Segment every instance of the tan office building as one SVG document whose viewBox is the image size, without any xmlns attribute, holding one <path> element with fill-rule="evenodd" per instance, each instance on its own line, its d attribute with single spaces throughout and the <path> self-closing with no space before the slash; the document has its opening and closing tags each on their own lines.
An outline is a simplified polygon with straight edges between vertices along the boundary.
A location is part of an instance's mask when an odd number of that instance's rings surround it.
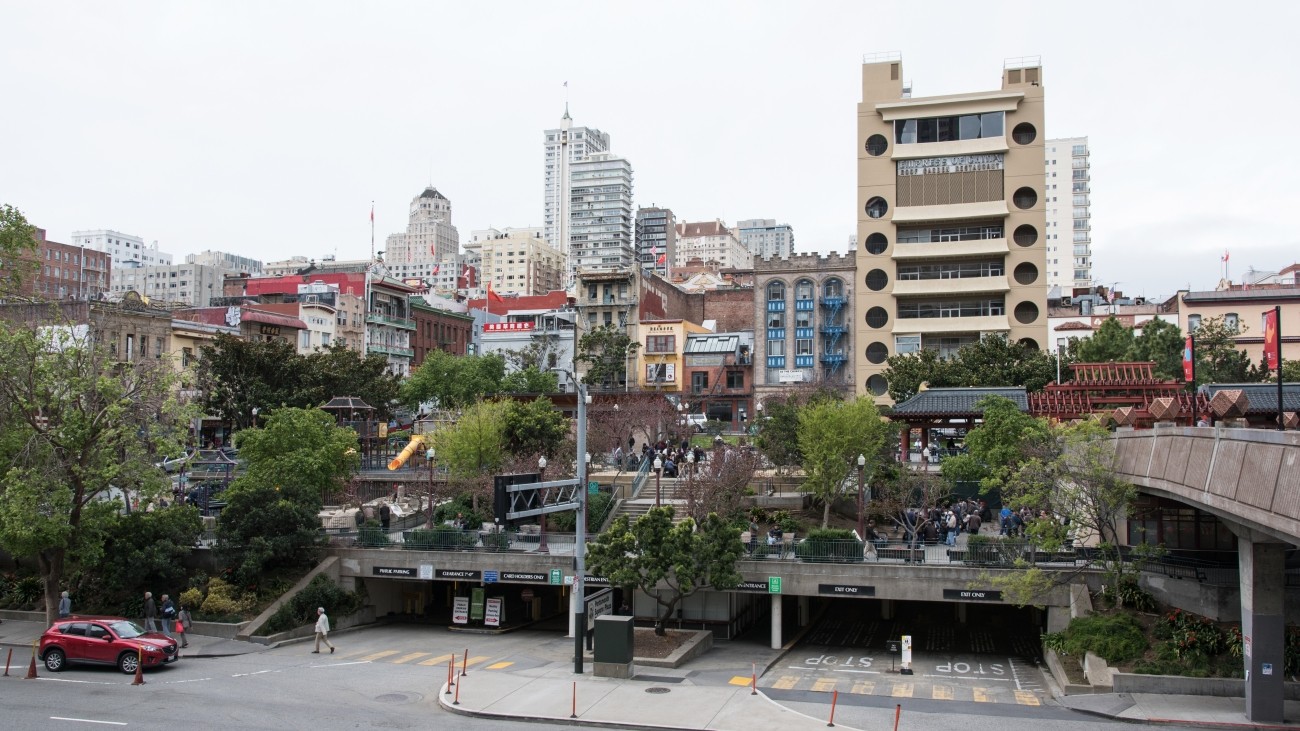
<svg viewBox="0 0 1300 731">
<path fill-rule="evenodd" d="M 1045 242 L 1044 105 L 1041 68 L 1036 61 L 1006 65 L 1000 90 L 915 98 L 905 85 L 901 60 L 895 57 L 863 64 L 863 100 L 859 106 L 857 275 L 861 277 L 854 293 L 857 393 L 887 400 L 886 361 L 892 355 L 932 348 L 948 354 L 987 335 L 1000 334 L 1034 348 L 1046 347 L 1047 331 Z"/>
</svg>

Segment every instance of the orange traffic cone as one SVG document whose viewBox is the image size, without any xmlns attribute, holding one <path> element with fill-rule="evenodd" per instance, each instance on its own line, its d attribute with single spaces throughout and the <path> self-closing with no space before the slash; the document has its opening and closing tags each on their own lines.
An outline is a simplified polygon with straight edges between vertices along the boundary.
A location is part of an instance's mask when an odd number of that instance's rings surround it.
<svg viewBox="0 0 1300 731">
<path fill-rule="evenodd" d="M 135 676 L 131 684 L 133 686 L 146 684 L 143 675 L 143 670 L 142 649 L 138 656 L 137 668 L 136 671 Z"/>
<path fill-rule="evenodd" d="M 38 677 L 36 667 L 36 660 L 35 653 L 33 653 L 25 679 L 37 679 Z"/>
</svg>

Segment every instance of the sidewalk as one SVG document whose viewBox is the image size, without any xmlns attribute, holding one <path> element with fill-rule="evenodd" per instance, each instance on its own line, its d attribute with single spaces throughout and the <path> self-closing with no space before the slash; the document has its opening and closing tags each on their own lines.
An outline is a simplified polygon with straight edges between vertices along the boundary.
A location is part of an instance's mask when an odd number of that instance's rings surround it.
<svg viewBox="0 0 1300 731">
<path fill-rule="evenodd" d="M 34 646 L 48 627 L 44 622 L 5 619 L 0 625 L 0 651 L 7 655 L 7 650 L 12 649 L 14 662 L 27 663 Z M 188 637 L 189 646 L 180 652 L 182 657 L 190 658 L 207 657 L 225 657 L 263 651 L 268 647 L 258 644 L 215 637 L 198 635 L 191 633 Z"/>
<path fill-rule="evenodd" d="M 1063 707 L 1096 716 L 1124 721 L 1241 728 L 1300 728 L 1300 701 L 1284 701 L 1285 721 L 1283 725 L 1252 723 L 1245 718 L 1245 698 L 1179 695 L 1131 694 L 1104 694 L 1061 696 L 1056 699 Z"/>
</svg>

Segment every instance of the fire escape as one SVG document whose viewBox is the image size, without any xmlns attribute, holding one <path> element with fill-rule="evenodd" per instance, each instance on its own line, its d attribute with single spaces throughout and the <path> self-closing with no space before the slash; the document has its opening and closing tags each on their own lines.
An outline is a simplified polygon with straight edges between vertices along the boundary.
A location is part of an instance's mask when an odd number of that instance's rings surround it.
<svg viewBox="0 0 1300 731">
<path fill-rule="evenodd" d="M 845 354 L 844 339 L 848 329 L 844 321 L 846 300 L 841 280 L 830 280 L 824 283 L 820 304 L 823 312 L 819 329 L 822 339 L 820 361 L 825 371 L 825 380 L 830 381 L 840 380 L 841 372 L 848 358 Z"/>
</svg>

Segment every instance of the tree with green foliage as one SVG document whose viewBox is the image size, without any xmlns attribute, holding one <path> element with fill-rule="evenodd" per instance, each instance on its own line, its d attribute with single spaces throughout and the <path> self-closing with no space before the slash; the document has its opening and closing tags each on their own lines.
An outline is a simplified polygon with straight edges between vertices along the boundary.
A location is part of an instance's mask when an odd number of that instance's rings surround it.
<svg viewBox="0 0 1300 731">
<path fill-rule="evenodd" d="M 1021 411 L 1014 401 L 1001 396 L 989 395 L 977 402 L 976 407 L 982 414 L 980 424 L 967 434 L 965 442 L 968 452 L 942 460 L 941 468 L 944 478 L 952 483 L 980 480 L 983 493 L 999 489 L 1024 461 L 1040 450 L 1050 439 L 1050 428 L 1045 420 Z"/>
<path fill-rule="evenodd" d="M 85 565 L 76 577 L 70 577 L 69 588 L 84 597 L 82 605 L 84 612 L 92 605 L 107 613 L 122 613 L 122 604 L 133 602 L 143 587 L 183 587 L 188 573 L 186 564 L 203 529 L 199 511 L 193 506 L 174 505 L 166 508 L 146 511 L 138 510 L 108 521 L 103 532 L 103 553 L 93 565 Z"/>
<path fill-rule="evenodd" d="M 991 335 L 962 347 L 955 356 L 944 360 L 935 350 L 925 348 L 914 353 L 893 356 L 888 359 L 888 367 L 884 373 L 889 385 L 889 396 L 900 403 L 917 394 L 923 382 L 931 387 L 1022 386 L 1029 391 L 1039 391 L 1056 379 L 1056 359 L 1041 350 L 1008 340 L 1003 335 Z"/>
<path fill-rule="evenodd" d="M 825 401 L 813 403 L 800 409 L 798 441 L 802 453 L 805 478 L 804 487 L 823 504 L 822 528 L 828 527 L 831 505 L 851 489 L 856 489 L 855 473 L 859 454 L 867 459 L 866 476 L 868 483 L 877 466 L 889 459 L 888 451 L 895 426 L 882 418 L 873 400 L 864 396 L 851 401 Z"/>
<path fill-rule="evenodd" d="M 799 415 L 802 408 L 812 404 L 842 400 L 843 396 L 839 391 L 826 388 L 804 388 L 789 391 L 781 395 L 769 397 L 762 403 L 763 408 L 756 420 L 757 431 L 754 439 L 755 445 L 772 464 L 782 473 L 803 463 L 803 455 L 799 445 Z"/>
<path fill-rule="evenodd" d="M 1184 336 L 1178 326 L 1157 318 L 1153 318 L 1141 324 L 1141 333 L 1136 336 L 1132 348 L 1126 358 L 1131 361 L 1151 361 L 1155 363 L 1154 373 L 1157 378 L 1182 381 L 1183 375 L 1182 363 L 1184 344 Z"/>
<path fill-rule="evenodd" d="M 521 370 L 517 370 L 505 375 L 501 382 L 501 393 L 532 393 L 545 394 L 554 393 L 559 390 L 558 374 L 551 372 L 541 371 L 532 365 Z"/>
<path fill-rule="evenodd" d="M 458 477 L 479 477 L 493 473 L 500 468 L 507 456 L 506 441 L 507 416 L 512 404 L 504 401 L 481 401 L 468 407 L 454 423 L 439 428 L 433 435 L 432 440 L 439 464 L 447 467 L 451 475 Z"/>
<path fill-rule="evenodd" d="M 284 340 L 251 340 L 219 333 L 213 344 L 202 347 L 197 370 L 197 383 L 203 394 L 202 403 L 206 413 L 219 417 L 237 430 L 255 426 L 254 408 L 265 411 L 281 406 L 302 406 L 297 396 L 302 383 L 303 370 L 295 346 Z"/>
<path fill-rule="evenodd" d="M 1230 325 L 1222 315 L 1203 319 L 1193 333 L 1195 340 L 1196 374 L 1196 385 L 1219 383 L 1243 383 L 1259 381 L 1262 376 L 1251 362 L 1246 352 L 1238 348 L 1236 339 L 1249 329 L 1240 324 Z"/>
<path fill-rule="evenodd" d="M 1090 337 L 1080 340 L 1077 354 L 1080 362 L 1094 363 L 1121 362 L 1128 360 L 1135 345 L 1134 329 L 1121 323 L 1113 314 L 1105 320 L 1093 333 Z"/>
<path fill-rule="evenodd" d="M 506 448 L 512 455 L 533 457 L 544 454 L 551 460 L 570 432 L 570 421 L 545 397 L 540 396 L 529 402 L 507 401 L 504 415 L 503 436 Z"/>
<path fill-rule="evenodd" d="M 608 579 L 611 586 L 623 587 L 626 592 L 637 588 L 655 600 L 661 609 L 655 625 L 655 634 L 665 635 L 664 625 L 682 600 L 703 589 L 730 591 L 743 580 L 736 566 L 743 552 L 739 529 L 728 524 L 715 514 L 708 515 L 698 527 L 690 517 L 674 526 L 672 506 L 652 508 L 633 523 L 624 515 L 618 516 L 611 527 L 588 546 L 587 566 L 592 575 Z"/>
<path fill-rule="evenodd" d="M 0 261 L 0 293 L 15 292 L 20 288 L 27 275 L 31 273 L 39 266 L 34 255 L 37 250 L 36 227 L 29 223 L 21 211 L 8 204 L 0 204 Z"/>
<path fill-rule="evenodd" d="M 227 504 L 218 521 L 219 555 L 227 562 L 240 586 L 251 586 L 268 570 L 303 566 L 315 559 L 320 543 L 320 512 L 323 493 L 339 489 L 359 466 L 357 433 L 337 426 L 333 417 L 319 409 L 280 408 L 271 413 L 260 428 L 245 429 L 236 435 L 236 444 L 249 467 L 222 495 Z"/>
<path fill-rule="evenodd" d="M 34 558 L 41 574 L 48 622 L 52 620 L 67 573 L 95 564 L 103 554 L 105 532 L 122 505 L 112 499 L 117 495 L 129 503 L 133 494 L 146 503 L 170 488 L 165 474 L 154 466 L 159 454 L 178 454 L 189 412 L 176 401 L 169 361 L 145 359 L 123 364 L 95 343 L 94 335 L 80 337 L 73 328 L 53 327 L 36 330 L 12 324 L 0 330 L 0 461 L 6 466 L 0 478 L 0 546 L 13 555 Z"/>
<path fill-rule="evenodd" d="M 458 356 L 437 349 L 428 353 L 425 360 L 403 385 L 401 389 L 401 401 L 409 406 L 416 407 L 423 403 L 432 402 L 441 410 L 463 409 L 488 395 L 502 393 L 502 381 L 505 376 L 505 358 L 498 354 Z"/>
<path fill-rule="evenodd" d="M 586 332 L 579 340 L 575 362 L 587 363 L 587 371 L 583 378 L 583 383 L 604 388 L 623 387 L 628 381 L 628 361 L 640 345 L 632 341 L 623 328 L 609 324 Z"/>
<path fill-rule="evenodd" d="M 303 373 L 300 396 L 286 403 L 304 408 L 323 406 L 336 396 L 350 396 L 359 398 L 376 410 L 370 416 L 376 420 L 385 421 L 392 417 L 400 396 L 402 378 L 390 371 L 386 356 L 378 354 L 365 354 L 336 343 L 302 357 Z"/>
</svg>

